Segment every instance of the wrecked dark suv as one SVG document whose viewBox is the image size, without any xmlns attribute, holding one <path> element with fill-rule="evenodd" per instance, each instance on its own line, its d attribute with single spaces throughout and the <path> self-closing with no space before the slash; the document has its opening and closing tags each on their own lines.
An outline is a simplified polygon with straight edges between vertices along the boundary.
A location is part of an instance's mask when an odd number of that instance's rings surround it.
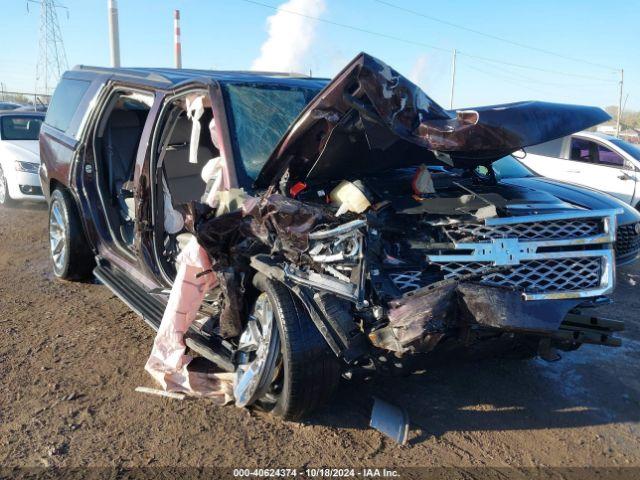
<svg viewBox="0 0 640 480">
<path fill-rule="evenodd" d="M 523 354 L 553 358 L 554 349 L 572 350 L 584 343 L 618 345 L 614 334 L 623 324 L 583 314 L 587 308 L 603 303 L 614 288 L 616 215 L 622 214 L 618 203 L 602 195 L 566 185 L 537 182 L 510 153 L 584 129 L 609 119 L 599 108 L 532 102 L 446 111 L 391 67 L 362 53 L 331 81 L 267 73 L 77 67 L 64 75 L 54 96 L 41 135 L 42 185 L 50 206 L 50 234 L 53 271 L 62 279 L 83 279 L 93 274 L 156 329 L 160 326 L 185 244 L 195 237 L 212 264 L 197 274 L 215 278 L 184 337 L 185 345 L 226 372 L 235 372 L 234 397 L 239 406 L 255 404 L 287 418 L 299 418 L 325 400 L 342 377 L 411 371 L 417 359 L 445 350 L 466 349 L 500 339 Z M 210 159 L 218 159 L 219 172 L 204 182 L 202 173 Z"/>
</svg>

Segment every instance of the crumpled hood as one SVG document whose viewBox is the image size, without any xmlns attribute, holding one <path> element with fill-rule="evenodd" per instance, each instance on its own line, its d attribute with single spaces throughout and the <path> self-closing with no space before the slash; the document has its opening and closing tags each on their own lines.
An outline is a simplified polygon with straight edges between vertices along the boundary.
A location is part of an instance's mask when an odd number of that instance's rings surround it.
<svg viewBox="0 0 640 480">
<path fill-rule="evenodd" d="M 290 181 L 315 182 L 347 178 L 351 176 L 424 163 L 430 165 L 446 165 L 467 168 L 490 163 L 521 148 L 558 138 L 591 127 L 611 118 L 601 108 L 530 101 L 449 111 L 442 108 L 413 83 L 379 60 L 362 52 L 352 61 L 311 101 L 281 139 L 257 178 L 255 186 L 264 187 L 277 181 L 288 167 Z"/>
<path fill-rule="evenodd" d="M 22 161 L 40 164 L 39 149 L 39 144 L 37 140 L 6 140 L 2 142 L 5 150 L 9 155 L 13 157 L 12 159 Z"/>
</svg>

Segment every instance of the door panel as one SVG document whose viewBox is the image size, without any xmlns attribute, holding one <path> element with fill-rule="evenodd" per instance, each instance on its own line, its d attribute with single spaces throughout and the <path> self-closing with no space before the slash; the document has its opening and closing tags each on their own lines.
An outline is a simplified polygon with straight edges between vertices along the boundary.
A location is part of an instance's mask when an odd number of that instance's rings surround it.
<svg viewBox="0 0 640 480">
<path fill-rule="evenodd" d="M 573 174 L 571 170 L 575 168 L 573 162 L 567 160 L 567 152 L 569 148 L 570 137 L 563 137 L 541 144 L 532 146 L 525 149 L 526 155 L 521 161 L 535 172 L 542 176 L 568 182 Z"/>
<path fill-rule="evenodd" d="M 540 155 L 527 153 L 527 154 L 523 159 L 519 160 L 536 173 L 542 176 L 563 181 L 571 182 L 575 172 L 576 166 L 574 162 L 560 158 Z"/>
</svg>

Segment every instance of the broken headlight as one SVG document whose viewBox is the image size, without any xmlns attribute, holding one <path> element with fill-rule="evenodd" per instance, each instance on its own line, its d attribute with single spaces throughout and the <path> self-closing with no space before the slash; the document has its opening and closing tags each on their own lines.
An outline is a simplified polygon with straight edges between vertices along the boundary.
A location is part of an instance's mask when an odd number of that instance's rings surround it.
<svg viewBox="0 0 640 480">
<path fill-rule="evenodd" d="M 350 282 L 353 269 L 359 265 L 363 254 L 363 235 L 361 229 L 365 224 L 365 220 L 354 220 L 333 229 L 314 232 L 309 235 L 310 245 L 308 253 L 314 263 L 318 264 L 325 272 L 345 282 Z"/>
</svg>

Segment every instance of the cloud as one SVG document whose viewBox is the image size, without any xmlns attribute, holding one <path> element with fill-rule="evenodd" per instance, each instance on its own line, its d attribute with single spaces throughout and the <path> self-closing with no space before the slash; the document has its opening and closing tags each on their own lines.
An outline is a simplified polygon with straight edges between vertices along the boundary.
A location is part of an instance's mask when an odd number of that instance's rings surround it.
<svg viewBox="0 0 640 480">
<path fill-rule="evenodd" d="M 423 54 L 417 57 L 412 67 L 408 78 L 414 83 L 419 86 L 423 88 L 428 73 L 429 61 L 428 56 Z"/>
<path fill-rule="evenodd" d="M 288 11 L 315 17 L 321 16 L 325 9 L 325 0 L 290 0 L 280 6 L 280 11 L 267 18 L 268 39 L 262 44 L 259 57 L 254 60 L 251 69 L 256 70 L 294 72 L 304 73 L 309 62 L 305 60 L 312 45 L 315 35 L 316 20 L 285 12 Z"/>
</svg>

